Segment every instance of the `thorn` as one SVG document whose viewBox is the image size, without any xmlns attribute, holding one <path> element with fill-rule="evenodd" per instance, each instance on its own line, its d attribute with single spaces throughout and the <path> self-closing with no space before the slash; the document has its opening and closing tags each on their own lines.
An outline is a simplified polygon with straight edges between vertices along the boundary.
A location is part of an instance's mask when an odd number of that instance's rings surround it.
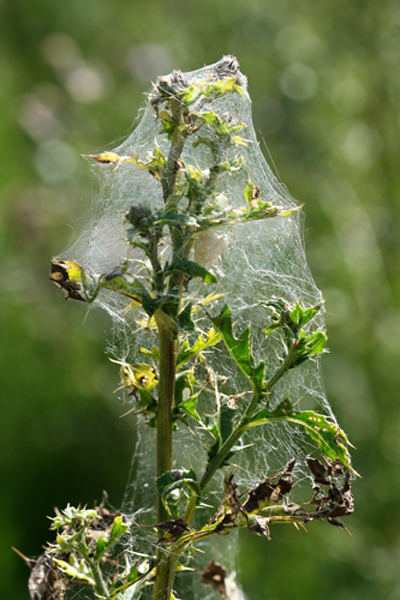
<svg viewBox="0 0 400 600">
<path fill-rule="evenodd" d="M 27 565 L 28 567 L 32 569 L 36 562 L 36 560 L 34 559 L 29 558 L 16 548 L 12 546 L 11 549 L 21 558 L 22 558 Z"/>
<path fill-rule="evenodd" d="M 89 315 L 90 309 L 90 307 L 87 307 L 87 309 L 82 322 L 83 325 L 86 325 L 87 320 Z"/>
<path fill-rule="evenodd" d="M 306 527 L 304 523 L 300 522 L 299 524 L 301 528 L 305 533 L 309 533 L 307 528 Z"/>
</svg>

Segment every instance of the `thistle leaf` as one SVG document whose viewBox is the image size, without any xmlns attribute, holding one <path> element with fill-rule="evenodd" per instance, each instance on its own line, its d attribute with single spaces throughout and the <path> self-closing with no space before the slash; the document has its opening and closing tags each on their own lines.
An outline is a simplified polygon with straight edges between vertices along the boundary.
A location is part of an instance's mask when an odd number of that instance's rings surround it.
<svg viewBox="0 0 400 600">
<path fill-rule="evenodd" d="M 263 390 L 264 369 L 265 367 L 264 362 L 259 362 L 257 366 L 251 352 L 250 335 L 250 327 L 245 328 L 237 339 L 233 332 L 232 315 L 229 308 L 226 304 L 221 313 L 217 317 L 211 318 L 215 328 L 221 335 L 226 347 L 239 368 L 250 381 L 256 393 L 261 394 Z"/>
<path fill-rule="evenodd" d="M 317 443 L 324 455 L 333 460 L 339 459 L 346 467 L 351 468 L 351 463 L 349 453 L 347 447 L 350 443 L 346 435 L 340 427 L 326 416 L 311 410 L 303 411 L 294 411 L 289 399 L 285 399 L 274 411 L 270 411 L 266 408 L 261 409 L 252 419 L 248 424 L 247 428 L 270 423 L 283 421 L 292 422 L 304 427 L 309 436 Z"/>
</svg>

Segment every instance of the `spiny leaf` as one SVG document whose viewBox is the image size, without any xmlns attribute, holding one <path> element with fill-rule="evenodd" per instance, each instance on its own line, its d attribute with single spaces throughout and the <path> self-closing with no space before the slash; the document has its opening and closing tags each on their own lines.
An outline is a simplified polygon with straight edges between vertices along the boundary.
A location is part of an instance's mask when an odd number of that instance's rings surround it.
<svg viewBox="0 0 400 600">
<path fill-rule="evenodd" d="M 221 335 L 226 347 L 239 368 L 246 376 L 252 384 L 254 389 L 257 393 L 261 393 L 263 388 L 264 367 L 264 363 L 260 362 L 258 365 L 254 366 L 255 362 L 251 352 L 250 341 L 250 327 L 245 328 L 237 339 L 233 332 L 232 315 L 229 308 L 226 304 L 219 316 L 212 318 L 211 319 L 216 329 Z"/>
<path fill-rule="evenodd" d="M 141 282 L 137 279 L 130 281 L 121 270 L 115 270 L 115 271 L 102 277 L 100 284 L 101 287 L 115 291 L 116 291 L 132 299 L 141 303 L 146 313 L 151 317 L 155 312 L 161 301 L 152 297 Z"/>
<path fill-rule="evenodd" d="M 323 453 L 329 458 L 333 460 L 339 459 L 346 467 L 351 468 L 350 456 L 347 447 L 349 443 L 347 436 L 340 427 L 326 416 L 311 410 L 303 411 L 294 411 L 289 399 L 285 399 L 274 411 L 270 411 L 266 408 L 261 409 L 252 419 L 247 426 L 248 428 L 269 423 L 283 421 L 292 422 L 304 427 L 309 436 L 317 443 Z"/>
<path fill-rule="evenodd" d="M 191 317 L 192 309 L 192 304 L 190 301 L 180 313 L 177 318 L 178 324 L 181 330 L 192 331 L 195 329 L 195 325 Z"/>
<path fill-rule="evenodd" d="M 193 384 L 197 382 L 191 370 L 187 370 L 178 374 L 175 381 L 175 404 L 178 408 L 183 401 L 183 393 L 185 389 L 188 389 L 191 395 L 193 394 Z"/>
<path fill-rule="evenodd" d="M 105 536 L 100 535 L 97 539 L 96 543 L 96 547 L 94 556 L 96 560 L 100 559 L 102 555 L 106 552 L 107 548 L 107 543 L 104 537 Z"/>
<path fill-rule="evenodd" d="M 59 559 L 53 558 L 54 562 L 59 566 L 64 573 L 75 579 L 78 579 L 85 582 L 91 584 L 89 585 L 95 586 L 95 582 L 93 578 L 87 570 L 83 570 L 82 566 L 75 567 L 64 561 Z"/>
<path fill-rule="evenodd" d="M 196 409 L 197 404 L 198 396 L 197 394 L 191 396 L 187 399 L 182 402 L 180 406 L 192 417 L 199 422 L 201 422 L 201 419 Z"/>
<path fill-rule="evenodd" d="M 195 495 L 196 497 L 200 495 L 200 487 L 195 474 L 192 469 L 188 471 L 180 470 L 168 471 L 157 478 L 156 483 L 158 489 L 160 493 L 161 499 L 165 508 L 174 519 L 179 519 L 179 506 L 182 500 L 186 500 L 188 492 L 190 496 Z"/>
<path fill-rule="evenodd" d="M 111 586 L 112 598 L 115 598 L 117 594 L 121 592 L 135 583 L 144 577 L 144 575 L 140 573 L 135 565 L 133 565 L 130 570 L 128 574 L 114 582 Z"/>
<path fill-rule="evenodd" d="M 174 225 L 181 226 L 183 225 L 198 228 L 199 226 L 198 222 L 193 216 L 184 214 L 171 210 L 164 213 L 161 213 L 156 217 L 155 222 L 156 225 Z"/>
<path fill-rule="evenodd" d="M 237 411 L 231 408 L 225 404 L 222 404 L 219 412 L 218 419 L 218 423 L 220 435 L 220 443 L 222 444 L 229 436 L 231 434 L 234 427 L 234 416 L 236 415 Z"/>
<path fill-rule="evenodd" d="M 121 365 L 120 372 L 122 387 L 135 390 L 136 389 L 151 392 L 158 384 L 158 375 L 154 366 L 143 363 L 137 363 L 133 364 L 118 360 L 110 359 L 111 362 Z"/>
<path fill-rule="evenodd" d="M 170 268 L 171 272 L 176 270 L 180 271 L 191 278 L 199 277 L 206 283 L 217 283 L 217 279 L 214 274 L 198 263 L 185 258 L 181 258 L 181 259 L 175 262 Z"/>
<path fill-rule="evenodd" d="M 109 548 L 113 544 L 125 533 L 129 530 L 128 524 L 123 522 L 123 516 L 121 515 L 115 518 L 113 524 L 110 534 L 108 542 Z"/>
<path fill-rule="evenodd" d="M 192 346 L 186 341 L 183 346 L 183 347 L 179 353 L 177 360 L 177 371 L 188 361 L 194 358 L 204 350 L 209 347 L 213 346 L 218 343 L 221 339 L 221 334 L 212 327 L 205 335 L 202 332 Z"/>
</svg>

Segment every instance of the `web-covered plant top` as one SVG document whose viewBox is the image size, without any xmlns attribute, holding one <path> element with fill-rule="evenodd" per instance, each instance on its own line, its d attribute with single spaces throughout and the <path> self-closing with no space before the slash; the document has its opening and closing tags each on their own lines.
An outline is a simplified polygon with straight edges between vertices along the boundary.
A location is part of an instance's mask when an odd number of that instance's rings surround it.
<svg viewBox="0 0 400 600">
<path fill-rule="evenodd" d="M 330 412 L 299 404 L 299 396 L 318 397 L 311 386 L 300 386 L 325 349 L 327 338 L 320 314 L 322 302 L 307 302 L 307 296 L 284 287 L 259 290 L 247 274 L 253 303 L 244 307 L 235 302 L 235 290 L 242 282 L 225 283 L 230 246 L 252 243 L 251 232 L 267 232 L 268 223 L 286 221 L 299 228 L 298 207 L 266 186 L 262 169 L 252 168 L 249 157 L 255 142 L 250 126 L 233 110 L 223 109 L 238 102 L 250 103 L 236 59 L 227 56 L 214 66 L 188 77 L 178 71 L 156 81 L 148 98 L 156 133 L 152 148 L 144 153 L 109 151 L 85 156 L 117 177 L 122 169 L 127 182 L 131 173 L 141 170 L 160 187 L 157 201 L 144 194 L 134 198 L 119 215 L 125 226 L 125 253 L 119 262 L 100 272 L 76 258 L 52 258 L 51 279 L 66 291 L 69 298 L 92 304 L 103 296 L 116 298 L 138 326 L 136 360 L 120 357 L 113 360 L 120 365 L 121 387 L 138 418 L 138 428 L 148 428 L 156 438 L 155 467 L 147 473 L 147 495 L 155 510 L 135 508 L 135 514 L 111 514 L 102 505 L 93 509 L 67 507 L 52 520 L 52 528 L 58 532 L 56 541 L 44 551 L 49 563 L 49 587 L 58 572 L 59 598 L 76 582 L 92 589 L 94 598 L 152 598 L 161 600 L 191 596 L 180 584 L 180 571 L 196 570 L 212 594 L 230 598 L 231 590 L 226 568 L 213 560 L 200 568 L 193 551 L 210 537 L 244 528 L 269 538 L 272 525 L 279 522 L 301 527 L 314 520 L 323 520 L 343 528 L 341 517 L 352 513 L 350 443 Z M 292 455 L 272 441 L 265 449 L 281 467 L 278 472 L 259 472 L 250 459 L 256 431 L 284 432 L 291 440 Z M 303 502 L 293 500 L 299 474 L 307 474 L 312 489 L 303 493 Z M 268 233 L 283 257 L 279 226 L 277 234 Z M 190 438 L 196 452 L 190 455 L 182 442 Z M 289 265 L 303 260 L 302 248 Z"/>
</svg>

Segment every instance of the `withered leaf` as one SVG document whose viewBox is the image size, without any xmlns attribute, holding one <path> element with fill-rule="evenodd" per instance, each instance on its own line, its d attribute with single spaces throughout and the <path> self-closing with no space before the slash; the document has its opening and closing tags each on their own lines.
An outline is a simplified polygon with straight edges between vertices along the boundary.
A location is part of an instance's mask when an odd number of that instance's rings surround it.
<svg viewBox="0 0 400 600">
<path fill-rule="evenodd" d="M 51 260 L 51 265 L 50 280 L 54 282 L 57 286 L 66 290 L 67 292 L 67 299 L 69 298 L 85 302 L 86 298 L 82 294 L 82 269 L 80 265 L 74 261 L 65 261 L 59 260 L 53 257 Z"/>
<path fill-rule="evenodd" d="M 268 478 L 249 492 L 248 498 L 243 507 L 246 512 L 249 513 L 259 510 L 271 502 L 276 503 L 280 501 L 284 495 L 290 491 L 293 485 L 292 472 L 296 461 L 296 457 L 288 462 L 281 473 L 277 483 L 272 483 L 274 477 Z"/>
<path fill-rule="evenodd" d="M 329 481 L 326 477 L 326 472 L 327 470 L 324 464 L 317 459 L 309 456 L 306 460 L 308 466 L 311 472 L 316 483 L 320 483 L 324 485 L 329 485 Z"/>
<path fill-rule="evenodd" d="M 289 493 L 293 486 L 292 472 L 296 461 L 296 457 L 288 462 L 282 472 L 278 482 L 274 488 L 270 498 L 272 502 L 276 503 L 280 501 L 285 494 Z"/>
<path fill-rule="evenodd" d="M 237 489 L 238 487 L 233 481 L 234 474 L 231 474 L 228 479 L 225 483 L 225 499 L 230 509 L 233 521 L 241 510 L 241 504 Z"/>
<path fill-rule="evenodd" d="M 258 535 L 262 535 L 266 537 L 267 537 L 269 541 L 271 539 L 269 525 L 270 519 L 266 517 L 262 517 L 256 514 L 255 519 L 255 523 L 249 527 L 250 530 L 255 531 Z"/>
<path fill-rule="evenodd" d="M 58 568 L 50 555 L 47 549 L 33 564 L 28 583 L 28 587 L 31 600 L 63 600 L 66 588 L 65 581 L 61 572 Z"/>
<path fill-rule="evenodd" d="M 201 574 L 201 579 L 203 584 L 209 585 L 214 589 L 225 599 L 227 598 L 226 590 L 225 581 L 227 574 L 226 569 L 221 565 L 213 560 L 205 566 Z"/>
</svg>

